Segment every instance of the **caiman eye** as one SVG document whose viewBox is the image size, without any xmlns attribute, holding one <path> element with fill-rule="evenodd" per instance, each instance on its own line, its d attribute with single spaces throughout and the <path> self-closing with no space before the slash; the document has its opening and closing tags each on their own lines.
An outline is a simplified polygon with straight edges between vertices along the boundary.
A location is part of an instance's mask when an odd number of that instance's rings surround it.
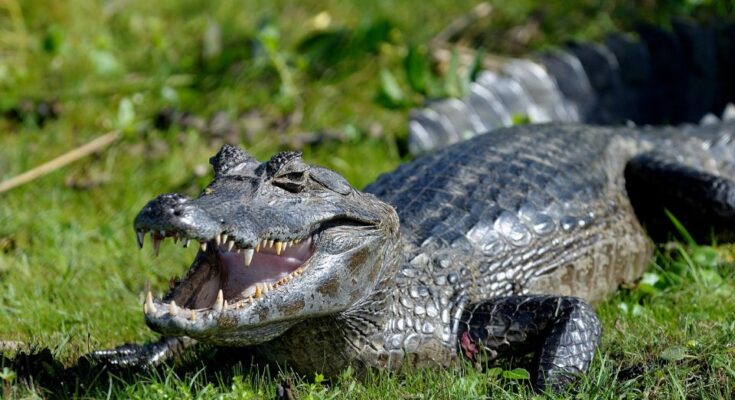
<svg viewBox="0 0 735 400">
<path fill-rule="evenodd" d="M 303 190 L 305 186 L 306 178 L 305 172 L 291 172 L 278 176 L 274 178 L 272 183 L 276 186 L 280 187 L 290 192 L 297 193 Z"/>
</svg>

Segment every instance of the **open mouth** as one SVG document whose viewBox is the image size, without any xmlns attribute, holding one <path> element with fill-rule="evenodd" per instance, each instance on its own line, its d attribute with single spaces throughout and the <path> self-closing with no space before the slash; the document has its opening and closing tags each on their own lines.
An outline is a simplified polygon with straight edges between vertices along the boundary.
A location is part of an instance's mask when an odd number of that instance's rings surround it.
<svg viewBox="0 0 735 400">
<path fill-rule="evenodd" d="M 306 237 L 288 240 L 271 238 L 259 240 L 255 246 L 240 245 L 225 232 L 206 242 L 199 242 L 200 250 L 207 259 L 208 263 L 194 263 L 184 279 L 172 281 L 172 289 L 168 296 L 170 303 L 153 298 L 152 293 L 148 291 L 144 307 L 145 314 L 155 316 L 166 310 L 170 316 L 187 317 L 194 320 L 198 314 L 215 312 L 246 307 L 258 301 L 303 273 L 307 265 L 307 261 L 314 254 L 314 244 L 318 237 L 315 232 Z M 157 255 L 162 242 L 169 237 L 175 243 L 182 241 L 184 248 L 188 246 L 191 239 L 174 232 L 137 230 L 138 244 L 142 249 L 146 232 L 151 234 L 154 252 Z"/>
</svg>

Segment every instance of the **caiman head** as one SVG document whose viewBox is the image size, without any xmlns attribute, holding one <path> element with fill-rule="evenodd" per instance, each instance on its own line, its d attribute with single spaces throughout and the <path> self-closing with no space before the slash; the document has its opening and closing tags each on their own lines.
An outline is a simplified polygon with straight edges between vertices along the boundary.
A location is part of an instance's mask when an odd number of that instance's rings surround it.
<svg viewBox="0 0 735 400">
<path fill-rule="evenodd" d="M 356 190 L 340 175 L 328 169 L 306 164 L 296 152 L 282 152 L 262 164 L 237 147 L 225 146 L 210 161 L 214 168 L 215 178 L 195 200 L 179 194 L 164 194 L 147 203 L 135 219 L 134 226 L 141 249 L 146 233 L 150 233 L 155 251 L 166 238 L 185 245 L 196 241 L 200 248 L 186 276 L 172 283 L 172 289 L 160 301 L 148 293 L 144 306 L 146 324 L 164 335 L 188 336 L 215 344 L 251 345 L 268 341 L 304 319 L 338 314 L 349 310 L 368 298 L 381 280 L 385 280 L 395 267 L 392 258 L 398 238 L 398 217 L 393 209 L 373 196 Z"/>
</svg>

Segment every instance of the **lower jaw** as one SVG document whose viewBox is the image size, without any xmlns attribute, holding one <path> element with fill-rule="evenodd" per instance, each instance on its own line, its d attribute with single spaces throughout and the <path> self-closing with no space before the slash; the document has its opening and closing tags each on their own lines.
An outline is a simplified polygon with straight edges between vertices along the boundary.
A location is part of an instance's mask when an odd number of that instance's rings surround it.
<svg viewBox="0 0 735 400">
<path fill-rule="evenodd" d="M 146 315 L 146 324 L 153 330 L 163 335 L 172 336 L 186 336 L 208 344 L 238 347 L 243 346 L 255 345 L 270 341 L 281 335 L 297 322 L 293 321 L 277 321 L 264 324 L 251 324 L 241 321 L 244 317 L 241 312 L 233 309 L 229 309 L 219 312 L 208 310 L 196 313 L 196 319 L 187 318 L 181 313 L 177 316 L 172 316 L 165 310 L 156 315 Z"/>
</svg>

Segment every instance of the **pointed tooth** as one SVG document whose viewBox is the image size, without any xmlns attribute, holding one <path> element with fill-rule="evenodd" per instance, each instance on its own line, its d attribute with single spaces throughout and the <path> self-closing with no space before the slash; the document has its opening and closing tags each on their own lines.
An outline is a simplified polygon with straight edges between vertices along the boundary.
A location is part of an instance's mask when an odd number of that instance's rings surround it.
<svg viewBox="0 0 735 400">
<path fill-rule="evenodd" d="M 205 242 L 201 242 L 200 245 L 200 250 L 204 252 L 206 252 L 207 248 L 207 243 Z"/>
<path fill-rule="evenodd" d="M 232 249 L 234 248 L 235 244 L 236 243 L 232 240 L 230 240 L 229 242 L 228 240 L 226 247 L 228 252 L 233 250 Z"/>
<path fill-rule="evenodd" d="M 196 321 L 196 312 L 195 310 L 191 310 L 191 313 L 189 319 L 192 321 Z"/>
<path fill-rule="evenodd" d="M 188 248 L 190 240 L 191 239 L 186 238 L 184 239 L 183 240 L 183 246 L 184 248 Z"/>
<path fill-rule="evenodd" d="M 278 241 L 275 241 L 275 246 L 276 254 L 280 256 L 283 248 L 282 242 Z"/>
<path fill-rule="evenodd" d="M 273 247 L 274 243 L 274 240 L 270 239 L 268 240 L 267 241 L 267 247 Z"/>
<path fill-rule="evenodd" d="M 154 303 L 153 302 L 153 297 L 151 292 L 150 289 L 147 293 L 146 298 L 144 305 L 144 313 L 147 314 L 155 313 L 156 311 L 156 307 Z"/>
<path fill-rule="evenodd" d="M 152 236 L 153 240 L 153 243 L 154 255 L 157 256 L 159 255 L 160 245 L 162 239 L 156 236 Z"/>
<path fill-rule="evenodd" d="M 222 243 L 226 243 L 227 242 L 228 236 L 228 235 L 224 233 L 222 234 L 221 235 L 221 241 Z"/>
<path fill-rule="evenodd" d="M 220 289 L 217 296 L 216 300 L 213 306 L 213 309 L 217 312 L 221 312 L 224 306 L 224 300 L 223 293 L 222 289 Z"/>
<path fill-rule="evenodd" d="M 227 309 L 228 308 L 228 304 L 227 300 L 224 300 L 223 305 L 223 309 Z"/>
<path fill-rule="evenodd" d="M 250 265 L 252 261 L 253 256 L 255 251 L 252 249 L 247 249 L 245 250 L 244 251 L 244 264 L 246 267 Z"/>
<path fill-rule="evenodd" d="M 139 248 L 140 249 L 144 248 L 143 247 L 145 235 L 145 231 L 137 231 L 136 234 L 137 241 Z"/>
<path fill-rule="evenodd" d="M 259 242 L 256 244 L 255 251 L 255 252 L 259 252 L 261 247 L 261 242 Z"/>
<path fill-rule="evenodd" d="M 222 241 L 221 240 L 221 235 L 217 235 L 213 238 L 215 239 L 215 243 L 218 247 L 220 245 Z"/>
<path fill-rule="evenodd" d="M 261 287 L 261 284 L 256 284 L 254 297 L 257 299 L 262 297 L 263 295 L 263 291 Z"/>
<path fill-rule="evenodd" d="M 169 306 L 169 314 L 172 316 L 176 316 L 178 313 L 179 309 L 175 302 L 175 301 L 172 300 Z"/>
</svg>

